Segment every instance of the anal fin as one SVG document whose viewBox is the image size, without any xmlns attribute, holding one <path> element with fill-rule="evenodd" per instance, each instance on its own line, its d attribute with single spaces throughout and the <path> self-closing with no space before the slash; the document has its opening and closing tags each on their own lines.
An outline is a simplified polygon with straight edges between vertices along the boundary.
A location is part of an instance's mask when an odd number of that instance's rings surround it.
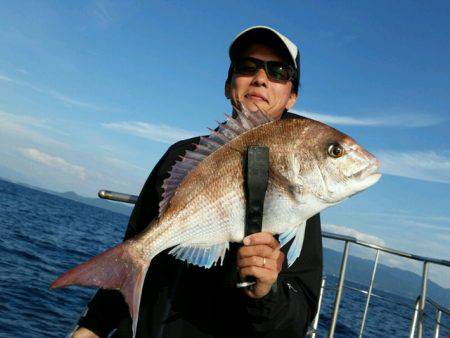
<svg viewBox="0 0 450 338">
<path fill-rule="evenodd" d="M 221 259 L 220 265 L 221 263 L 222 265 L 226 251 L 229 247 L 229 242 L 224 242 L 226 243 L 221 243 L 210 246 L 204 246 L 200 244 L 197 245 L 195 244 L 188 246 L 179 245 L 173 248 L 169 253 L 181 260 L 184 260 L 191 264 L 196 265 L 201 267 L 210 268 L 214 264 L 215 264 Z"/>
</svg>

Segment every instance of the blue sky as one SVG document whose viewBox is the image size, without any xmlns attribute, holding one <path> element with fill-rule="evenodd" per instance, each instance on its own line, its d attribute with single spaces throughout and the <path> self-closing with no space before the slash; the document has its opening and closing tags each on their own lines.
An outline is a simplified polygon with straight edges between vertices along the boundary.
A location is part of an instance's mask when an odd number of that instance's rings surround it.
<svg viewBox="0 0 450 338">
<path fill-rule="evenodd" d="M 352 136 L 382 160 L 384 176 L 378 184 L 367 191 L 323 213 L 324 228 L 423 255 L 449 259 L 450 235 L 450 126 L 450 46 L 448 42 L 450 6 L 449 2 L 375 1 L 335 2 L 305 1 L 263 2 L 257 1 L 237 2 L 179 1 L 125 2 L 95 1 L 78 3 L 54 1 L 30 2 L 14 1 L 0 7 L 0 166 L 15 173 L 23 181 L 59 191 L 72 190 L 86 196 L 94 196 L 101 187 L 137 195 L 151 169 L 170 144 L 180 139 L 204 133 L 231 108 L 222 91 L 228 67 L 227 49 L 234 36 L 248 26 L 259 24 L 272 26 L 285 34 L 300 46 L 302 57 L 302 89 L 294 111 L 327 123 Z M 431 278 L 450 288 L 449 270 L 431 268 Z M 382 255 L 382 263 L 420 271 L 420 266 Z M 354 254 L 368 256 L 354 248 Z"/>
</svg>

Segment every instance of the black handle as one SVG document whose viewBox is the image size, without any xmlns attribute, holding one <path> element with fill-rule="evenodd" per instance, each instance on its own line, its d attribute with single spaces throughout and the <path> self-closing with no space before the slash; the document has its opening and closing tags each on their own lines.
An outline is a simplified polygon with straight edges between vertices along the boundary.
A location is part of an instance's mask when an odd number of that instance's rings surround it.
<svg viewBox="0 0 450 338">
<path fill-rule="evenodd" d="M 268 182 L 269 162 L 269 148 L 266 146 L 250 146 L 247 150 L 244 172 L 245 172 L 244 179 L 246 202 L 245 235 L 246 236 L 262 231 L 262 224 L 264 200 Z M 255 277 L 248 277 L 244 283 L 238 283 L 238 287 L 243 287 L 250 286 L 255 283 Z"/>
</svg>

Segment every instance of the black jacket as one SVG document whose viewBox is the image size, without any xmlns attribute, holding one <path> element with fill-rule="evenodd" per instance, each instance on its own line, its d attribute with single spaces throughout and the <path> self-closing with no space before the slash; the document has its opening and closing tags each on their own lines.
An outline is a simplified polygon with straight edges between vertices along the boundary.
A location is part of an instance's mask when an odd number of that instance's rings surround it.
<svg viewBox="0 0 450 338">
<path fill-rule="evenodd" d="M 209 270 L 182 262 L 167 254 L 168 249 L 156 256 L 152 261 L 145 280 L 143 289 L 137 333 L 137 337 L 189 338 L 232 337 L 303 337 L 316 312 L 322 274 L 322 248 L 320 218 L 317 214 L 307 222 L 303 247 L 299 258 L 289 269 L 285 264 L 278 278 L 277 287 L 261 299 L 251 299 L 234 286 L 238 277 L 235 262 L 238 245 L 231 243 L 230 250 L 227 254 L 223 266 L 214 266 Z M 146 182 L 131 215 L 125 237 L 127 239 L 134 236 L 145 228 L 158 214 L 158 206 L 162 193 L 162 183 L 175 161 L 188 149 L 193 150 L 198 137 L 173 144 L 156 165 Z M 99 290 L 90 302 L 86 313 L 79 321 L 79 325 L 87 328 L 104 338 L 112 331 L 117 328 L 113 336 L 119 338 L 131 337 L 131 320 L 126 303 L 118 290 Z M 296 118 L 297 114 L 285 113 L 282 118 Z M 282 249 L 286 255 L 289 244 Z"/>
</svg>

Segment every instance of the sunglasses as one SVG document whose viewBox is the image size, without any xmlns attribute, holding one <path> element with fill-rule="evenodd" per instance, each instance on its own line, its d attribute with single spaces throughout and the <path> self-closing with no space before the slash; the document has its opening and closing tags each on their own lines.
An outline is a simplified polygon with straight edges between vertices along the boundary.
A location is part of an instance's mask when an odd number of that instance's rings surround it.
<svg viewBox="0 0 450 338">
<path fill-rule="evenodd" d="M 251 57 L 247 57 L 239 60 L 233 63 L 233 69 L 234 73 L 238 75 L 249 76 L 253 76 L 262 68 L 264 69 L 269 79 L 274 82 L 285 83 L 294 79 L 296 72 L 292 66 L 282 62 L 274 61 L 264 61 Z"/>
</svg>

